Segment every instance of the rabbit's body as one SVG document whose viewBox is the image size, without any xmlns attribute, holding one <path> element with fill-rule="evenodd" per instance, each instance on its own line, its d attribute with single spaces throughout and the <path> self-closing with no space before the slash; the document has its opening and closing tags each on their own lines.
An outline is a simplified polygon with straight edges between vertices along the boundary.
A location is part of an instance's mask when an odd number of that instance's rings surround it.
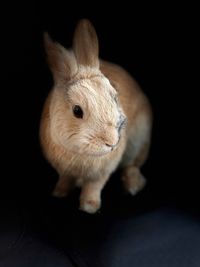
<svg viewBox="0 0 200 267">
<path fill-rule="evenodd" d="M 134 194 L 144 186 L 145 181 L 139 170 L 147 156 L 150 142 L 151 124 L 151 109 L 147 99 L 140 89 L 138 85 L 125 70 L 118 66 L 107 62 L 98 60 L 98 68 L 94 64 L 88 67 L 81 64 L 75 74 L 66 81 L 62 79 L 55 84 L 47 99 L 45 104 L 41 122 L 40 135 L 42 147 L 45 155 L 48 160 L 57 171 L 60 177 L 53 194 L 60 197 L 67 195 L 70 188 L 74 185 L 82 188 L 80 200 L 80 208 L 91 213 L 95 212 L 100 206 L 100 195 L 103 187 L 113 171 L 120 165 L 123 171 L 122 176 L 126 188 L 130 193 Z M 71 111 L 71 102 L 80 104 L 90 111 L 86 117 L 84 123 L 80 118 L 80 109 L 78 114 L 79 119 L 67 119 Z M 83 61 L 83 57 L 77 55 L 78 53 L 75 46 L 75 53 L 77 61 Z M 51 65 L 55 76 L 61 72 L 55 72 L 57 61 Z M 54 52 L 55 50 L 52 43 L 48 43 L 47 49 Z M 65 83 L 69 93 L 66 97 L 63 89 L 63 83 Z M 116 91 L 118 95 L 117 105 L 112 96 Z M 119 127 L 120 129 L 116 130 L 116 125 L 119 120 L 123 121 Z M 88 23 L 84 21 L 86 28 L 91 27 Z M 69 55 L 68 60 L 74 60 L 73 56 Z M 126 126 L 123 125 L 125 116 L 127 120 Z M 77 66 L 71 65 L 70 71 Z M 77 37 L 78 41 L 80 33 L 76 33 Z M 84 35 L 83 26 L 78 26 L 81 27 Z M 66 113 L 66 118 L 62 115 Z M 87 35 L 88 39 L 92 36 Z M 88 100 L 83 101 L 84 97 Z"/>
</svg>

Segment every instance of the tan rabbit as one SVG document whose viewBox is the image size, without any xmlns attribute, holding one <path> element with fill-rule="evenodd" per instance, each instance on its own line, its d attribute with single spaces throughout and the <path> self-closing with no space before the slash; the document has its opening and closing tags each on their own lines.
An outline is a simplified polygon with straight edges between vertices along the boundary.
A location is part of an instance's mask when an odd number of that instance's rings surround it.
<svg viewBox="0 0 200 267">
<path fill-rule="evenodd" d="M 98 40 L 93 26 L 86 20 L 81 20 L 75 31 L 72 50 L 68 50 L 59 44 L 52 41 L 46 33 L 45 38 L 45 45 L 49 66 L 52 72 L 54 80 L 54 85 L 46 101 L 41 119 L 40 136 L 41 143 L 45 157 L 57 171 L 60 176 L 53 193 L 55 197 L 65 197 L 73 186 L 81 187 L 80 208 L 89 213 L 95 213 L 101 206 L 101 191 L 111 175 L 119 165 L 122 170 L 122 179 L 125 187 L 133 196 L 145 186 L 145 179 L 139 171 L 147 156 L 150 143 L 152 116 L 150 104 L 138 85 L 128 73 L 117 65 L 100 60 L 98 56 Z"/>
</svg>

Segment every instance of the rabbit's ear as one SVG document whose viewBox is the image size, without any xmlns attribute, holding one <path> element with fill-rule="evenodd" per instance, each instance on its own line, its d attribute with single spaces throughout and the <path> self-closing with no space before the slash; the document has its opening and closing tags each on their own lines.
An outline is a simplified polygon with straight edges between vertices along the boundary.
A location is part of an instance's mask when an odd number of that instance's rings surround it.
<svg viewBox="0 0 200 267">
<path fill-rule="evenodd" d="M 44 43 L 47 56 L 48 63 L 51 70 L 54 78 L 54 82 L 58 83 L 57 82 L 69 80 L 71 77 L 75 75 L 78 69 L 76 60 L 74 54 L 66 49 L 58 43 L 57 43 L 53 41 L 52 40 L 46 32 L 44 35 Z"/>
<path fill-rule="evenodd" d="M 86 66 L 97 68 L 99 68 L 99 62 L 98 53 L 99 55 L 98 39 L 94 28 L 91 23 L 88 20 L 84 19 L 79 22 L 77 26 L 74 34 L 73 47 L 78 64 L 80 64 Z"/>
</svg>

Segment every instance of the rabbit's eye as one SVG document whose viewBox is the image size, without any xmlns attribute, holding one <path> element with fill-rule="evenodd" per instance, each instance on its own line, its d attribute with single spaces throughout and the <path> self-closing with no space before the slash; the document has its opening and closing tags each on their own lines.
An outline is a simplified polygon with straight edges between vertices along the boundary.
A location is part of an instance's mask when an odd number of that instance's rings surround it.
<svg viewBox="0 0 200 267">
<path fill-rule="evenodd" d="M 73 108 L 73 113 L 76 118 L 83 118 L 83 112 L 82 108 L 78 105 L 75 105 Z"/>
</svg>

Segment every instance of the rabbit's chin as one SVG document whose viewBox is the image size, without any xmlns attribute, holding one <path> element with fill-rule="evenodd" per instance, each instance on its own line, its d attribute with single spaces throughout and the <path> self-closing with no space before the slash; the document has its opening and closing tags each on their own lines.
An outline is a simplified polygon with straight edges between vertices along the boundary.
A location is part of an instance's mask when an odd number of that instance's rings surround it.
<svg viewBox="0 0 200 267">
<path fill-rule="evenodd" d="M 112 152 L 111 148 L 109 151 L 103 151 L 97 152 L 99 151 L 88 153 L 88 156 L 100 157 L 108 154 Z"/>
</svg>

